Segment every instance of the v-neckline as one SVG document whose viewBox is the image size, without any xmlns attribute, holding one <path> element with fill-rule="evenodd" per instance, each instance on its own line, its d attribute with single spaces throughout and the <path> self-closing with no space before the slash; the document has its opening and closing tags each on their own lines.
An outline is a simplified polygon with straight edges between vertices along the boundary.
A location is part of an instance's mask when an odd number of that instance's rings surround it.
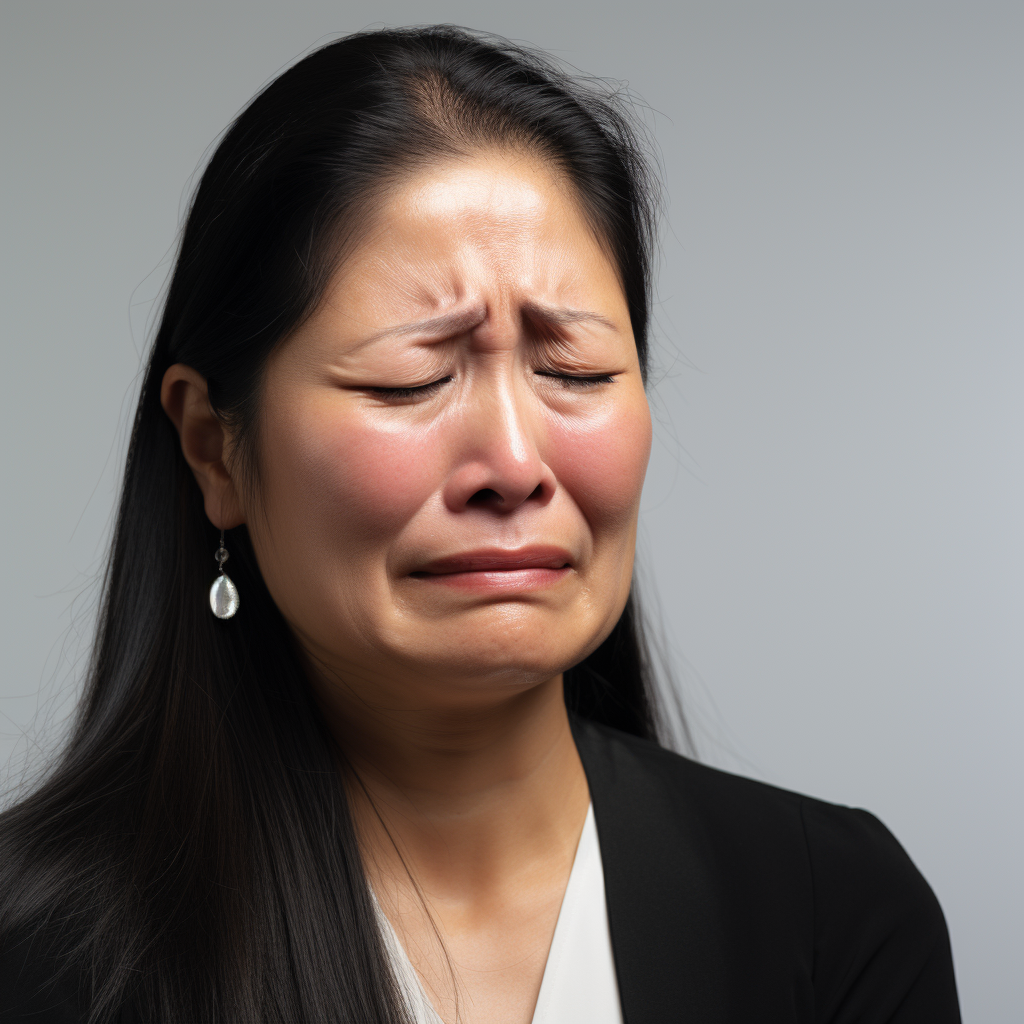
<svg viewBox="0 0 1024 1024">
<path fill-rule="evenodd" d="M 590 802 L 580 835 L 545 962 L 540 989 L 531 1018 L 531 1024 L 541 1024 L 543 1017 L 538 1015 L 538 1010 L 543 1014 L 552 987 L 553 971 L 558 970 L 561 958 L 558 954 L 564 942 L 558 940 L 566 931 L 566 911 L 572 908 L 579 899 L 578 889 L 581 881 L 581 868 L 594 853 L 600 854 L 593 806 Z M 393 926 L 381 908 L 371 887 L 371 893 L 391 962 L 402 994 L 408 1007 L 414 1014 L 414 1024 L 444 1024 L 443 1019 L 434 1006 Z"/>
</svg>

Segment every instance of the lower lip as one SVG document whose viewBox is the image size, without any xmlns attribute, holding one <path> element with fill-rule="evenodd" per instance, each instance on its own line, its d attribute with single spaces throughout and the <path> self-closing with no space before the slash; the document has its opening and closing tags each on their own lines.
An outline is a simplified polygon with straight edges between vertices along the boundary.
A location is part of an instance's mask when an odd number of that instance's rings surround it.
<svg viewBox="0 0 1024 1024">
<path fill-rule="evenodd" d="M 568 566 L 557 569 L 538 567 L 509 570 L 486 570 L 438 574 L 415 574 L 414 578 L 464 591 L 483 592 L 520 592 L 540 589 L 551 586 L 565 578 L 572 570 Z"/>
</svg>

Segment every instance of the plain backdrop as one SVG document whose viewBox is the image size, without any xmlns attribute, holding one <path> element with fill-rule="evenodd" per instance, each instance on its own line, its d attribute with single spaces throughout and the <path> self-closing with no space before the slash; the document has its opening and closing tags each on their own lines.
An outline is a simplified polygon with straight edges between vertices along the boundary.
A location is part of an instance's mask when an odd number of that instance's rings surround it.
<svg viewBox="0 0 1024 1024">
<path fill-rule="evenodd" d="M 644 499 L 641 557 L 702 757 L 712 763 L 829 800 L 871 808 L 896 833 L 937 891 L 949 920 L 966 1021 L 1001 1024 L 1021 1021 L 1024 727 L 1022 315 L 1024 8 L 1022 3 L 630 3 L 340 2 L 144 2 L 3 0 L 0 28 L 2 328 L 2 541 L 0 761 L 11 763 L 10 783 L 56 743 L 79 678 L 140 368 L 188 191 L 212 142 L 259 87 L 315 44 L 363 27 L 458 22 L 538 45 L 590 74 L 627 82 L 657 143 L 667 196 L 656 310 L 655 448 Z"/>
</svg>

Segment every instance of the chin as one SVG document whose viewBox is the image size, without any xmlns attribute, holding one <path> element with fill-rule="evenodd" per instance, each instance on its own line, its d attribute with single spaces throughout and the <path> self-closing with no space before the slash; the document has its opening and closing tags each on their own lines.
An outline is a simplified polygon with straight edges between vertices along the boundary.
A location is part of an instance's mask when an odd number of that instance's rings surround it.
<svg viewBox="0 0 1024 1024">
<path fill-rule="evenodd" d="M 528 616 L 511 621 L 485 623 L 474 622 L 453 624 L 448 628 L 431 628 L 431 642 L 414 651 L 407 649 L 403 660 L 417 671 L 428 675 L 442 685 L 490 691 L 497 687 L 521 691 L 544 682 L 576 665 L 600 644 L 614 623 L 584 621 L 581 616 L 573 616 L 566 622 L 560 615 L 551 621 L 548 616 Z"/>
</svg>

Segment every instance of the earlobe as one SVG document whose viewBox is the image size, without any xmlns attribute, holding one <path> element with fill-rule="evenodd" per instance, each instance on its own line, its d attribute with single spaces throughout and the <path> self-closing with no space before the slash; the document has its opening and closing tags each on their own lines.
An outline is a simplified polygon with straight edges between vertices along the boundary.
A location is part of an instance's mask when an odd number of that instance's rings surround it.
<svg viewBox="0 0 1024 1024">
<path fill-rule="evenodd" d="M 160 398 L 162 406 L 178 432 L 182 451 L 204 496 L 205 511 L 212 524 L 219 529 L 229 529 L 246 522 L 235 483 L 226 463 L 231 441 L 228 429 L 210 405 L 205 377 L 184 364 L 174 364 L 166 372 L 162 381 Z"/>
</svg>

